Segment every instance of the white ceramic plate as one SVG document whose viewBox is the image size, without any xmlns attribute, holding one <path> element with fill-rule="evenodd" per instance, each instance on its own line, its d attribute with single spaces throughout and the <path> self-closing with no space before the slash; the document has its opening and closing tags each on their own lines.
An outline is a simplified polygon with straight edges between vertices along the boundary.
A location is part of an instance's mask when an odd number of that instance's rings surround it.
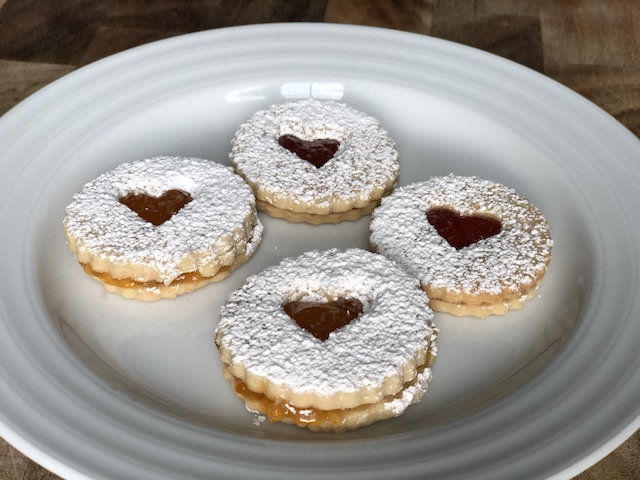
<svg viewBox="0 0 640 480">
<path fill-rule="evenodd" d="M 390 31 L 349 26 L 290 24 L 234 28 L 188 35 L 138 48 L 85 67 L 33 95 L 0 120 L 1 279 L 0 302 L 0 434 L 30 457 L 67 478 L 440 478 L 504 479 L 572 476 L 600 459 L 640 427 L 640 299 L 638 280 L 640 188 L 640 145 L 635 137 L 597 107 L 547 78 L 502 59 L 472 49 L 426 37 Z M 334 226 L 295 225 L 264 217 L 265 235 L 256 257 L 226 280 L 174 300 L 145 304 L 107 293 L 84 273 L 66 248 L 61 226 L 64 207 L 84 183 L 122 162 L 157 155 L 199 156 L 226 164 L 230 140 L 237 126 L 255 111 L 272 103 L 311 96 L 343 101 L 379 118 L 396 140 L 401 156 L 401 182 L 408 183 L 450 173 L 481 176 L 512 186 L 541 209 L 551 224 L 555 244 L 553 261 L 537 296 L 523 310 L 482 320 L 437 315 L 441 334 L 433 381 L 423 402 L 410 408 L 402 417 L 339 436 L 316 434 L 291 426 L 256 423 L 224 381 L 212 339 L 220 303 L 249 275 L 282 258 L 313 248 L 367 246 L 368 220 Z"/>
</svg>

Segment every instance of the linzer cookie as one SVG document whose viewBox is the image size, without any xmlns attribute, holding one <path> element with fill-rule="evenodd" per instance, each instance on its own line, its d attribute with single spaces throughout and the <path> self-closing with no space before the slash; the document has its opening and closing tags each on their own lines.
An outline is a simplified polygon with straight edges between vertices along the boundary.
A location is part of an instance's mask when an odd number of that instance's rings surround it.
<svg viewBox="0 0 640 480">
<path fill-rule="evenodd" d="M 512 309 L 521 308 L 526 300 L 532 298 L 546 271 L 551 258 L 552 241 L 549 227 L 541 212 L 528 201 L 506 186 L 479 178 L 449 175 L 428 180 L 399 188 L 374 211 L 370 229 L 370 241 L 373 249 L 402 265 L 419 279 L 430 300 L 430 306 L 435 310 L 462 316 L 484 317 L 490 314 L 503 314 Z"/>
<path fill-rule="evenodd" d="M 108 291 L 118 293 L 125 297 L 149 301 L 161 298 L 170 298 L 222 279 L 250 258 L 260 241 L 263 227 L 257 216 L 254 197 L 250 187 L 228 167 L 207 160 L 176 157 L 158 157 L 120 165 L 85 185 L 81 192 L 74 195 L 71 203 L 66 209 L 63 223 L 68 245 L 86 272 L 101 282 Z"/>
<path fill-rule="evenodd" d="M 399 168 L 398 155 L 394 142 L 376 119 L 342 103 L 308 99 L 299 101 L 277 104 L 254 114 L 247 123 L 240 126 L 232 142 L 230 160 L 235 170 L 253 187 L 257 200 L 257 207 L 271 215 L 294 222 L 321 223 L 337 223 L 344 220 L 354 220 L 370 213 L 382 197 L 391 191 L 397 180 Z"/>
<path fill-rule="evenodd" d="M 241 288 L 231 294 L 222 309 L 216 337 L 225 376 L 249 410 L 267 416 L 272 421 L 290 423 L 317 431 L 340 432 L 401 415 L 410 404 L 421 401 L 431 377 L 431 367 L 435 359 L 437 330 L 432 321 L 433 313 L 428 305 L 428 299 L 415 279 L 385 257 L 359 249 L 333 250 L 311 251 L 294 258 L 289 258 L 249 278 Z"/>
</svg>

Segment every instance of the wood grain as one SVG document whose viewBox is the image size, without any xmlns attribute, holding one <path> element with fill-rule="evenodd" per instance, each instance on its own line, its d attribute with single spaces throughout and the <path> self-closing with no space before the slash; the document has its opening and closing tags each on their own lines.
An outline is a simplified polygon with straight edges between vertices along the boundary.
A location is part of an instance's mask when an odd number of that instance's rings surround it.
<svg viewBox="0 0 640 480">
<path fill-rule="evenodd" d="M 0 443 L 0 480 L 58 480 L 61 478 L 48 471 L 23 455 L 17 450 L 6 442 Z"/>
<path fill-rule="evenodd" d="M 436 0 L 407 0 L 371 2 L 364 0 L 329 0 L 324 21 L 332 23 L 340 23 L 388 28 L 423 34 L 429 34 L 431 30 L 432 16 Z"/>
<path fill-rule="evenodd" d="M 595 0 L 572 0 L 572 8 L 562 8 L 561 2 L 551 2 L 541 11 L 542 39 L 545 49 L 543 72 L 584 96 L 610 113 L 636 135 L 640 134 L 640 2 L 617 0 L 602 2 Z"/>
<path fill-rule="evenodd" d="M 153 41 L 195 31 L 238 25 L 278 22 L 327 22 L 376 26 L 413 32 L 454 41 L 502 56 L 553 78 L 597 104 L 616 118 L 636 135 L 640 137 L 640 2 L 636 0 L 433 0 L 330 0 L 326 1 L 278 0 L 224 2 L 219 0 L 162 0 L 150 1 L 116 0 L 105 2 L 86 0 L 0 0 L 0 115 L 40 88 L 81 66 L 122 50 Z M 640 434 L 636 433 L 606 458 L 578 476 L 576 480 L 640 480 Z M 0 480 L 51 480 L 59 478 L 42 468 L 0 439 Z"/>
<path fill-rule="evenodd" d="M 0 114 L 5 112 L 31 94 L 48 84 L 75 69 L 73 66 L 42 63 L 21 62 L 8 60 L 0 60 L 0 72 L 2 72 L 2 78 L 0 78 Z"/>
</svg>

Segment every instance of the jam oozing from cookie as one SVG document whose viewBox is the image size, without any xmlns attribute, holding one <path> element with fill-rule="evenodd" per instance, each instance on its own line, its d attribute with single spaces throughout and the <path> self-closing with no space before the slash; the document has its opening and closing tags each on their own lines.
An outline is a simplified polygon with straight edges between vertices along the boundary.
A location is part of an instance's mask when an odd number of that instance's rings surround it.
<svg viewBox="0 0 640 480">
<path fill-rule="evenodd" d="M 501 223 L 497 220 L 493 218 L 476 216 L 462 216 L 455 212 L 446 208 L 435 208 L 427 211 L 427 220 L 435 228 L 439 235 L 445 239 L 450 245 L 457 249 L 461 249 L 482 240 L 498 234 L 501 230 Z"/>
<path fill-rule="evenodd" d="M 273 400 L 262 394 L 251 391 L 243 381 L 234 378 L 233 383 L 235 392 L 260 413 L 267 415 L 270 421 L 275 422 L 287 419 L 300 426 L 317 425 L 328 423 L 337 426 L 344 424 L 346 414 L 351 411 L 365 410 L 372 406 L 368 403 L 348 410 L 322 410 L 312 407 L 300 408 L 281 400 Z M 405 389 L 415 384 L 415 378 L 406 383 L 398 393 L 383 398 L 381 402 L 390 402 L 401 397 Z M 429 352 L 424 364 L 418 367 L 418 372 L 423 373 L 426 368 L 430 368 L 435 362 L 436 356 Z"/>
<path fill-rule="evenodd" d="M 137 289 L 156 288 L 167 285 L 161 282 L 151 280 L 151 281 L 140 282 L 129 278 L 115 278 L 104 272 L 95 272 L 89 264 L 80 263 L 86 273 L 95 277 L 104 284 L 124 289 Z M 174 279 L 169 285 L 175 285 L 179 284 L 184 285 L 190 283 L 197 283 L 202 282 L 208 278 L 195 271 L 182 274 Z M 224 278 L 231 268 L 227 267 L 223 267 L 217 272 L 216 276 Z"/>
<path fill-rule="evenodd" d="M 119 201 L 128 207 L 142 218 L 156 226 L 163 224 L 188 203 L 193 199 L 189 193 L 179 190 L 168 190 L 159 197 L 155 197 L 142 193 L 138 194 L 134 193 L 130 193 L 123 197 L 119 197 Z"/>
<path fill-rule="evenodd" d="M 299 326 L 313 335 L 317 338 L 323 341 L 327 340 L 331 332 L 343 327 L 359 316 L 363 311 L 363 305 L 359 300 L 352 298 L 340 298 L 334 301 L 321 302 L 289 301 L 282 306 L 284 310 Z"/>
<path fill-rule="evenodd" d="M 293 135 L 287 134 L 279 137 L 278 141 L 280 145 L 296 155 L 300 158 L 309 162 L 317 168 L 319 168 L 326 164 L 336 153 L 340 145 L 339 141 L 331 139 L 320 139 L 309 141 L 301 139 Z"/>
</svg>

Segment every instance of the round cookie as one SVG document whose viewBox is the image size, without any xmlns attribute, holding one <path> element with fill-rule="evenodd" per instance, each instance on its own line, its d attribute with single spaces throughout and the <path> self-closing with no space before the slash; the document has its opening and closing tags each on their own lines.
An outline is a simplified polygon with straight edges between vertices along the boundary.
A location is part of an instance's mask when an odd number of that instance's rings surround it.
<svg viewBox="0 0 640 480">
<path fill-rule="evenodd" d="M 161 298 L 171 298 L 224 278 L 232 271 L 250 258 L 260 242 L 263 228 L 257 216 L 254 197 L 250 187 L 228 167 L 203 159 L 175 157 L 155 157 L 121 165 L 86 184 L 66 208 L 63 224 L 68 245 L 86 272 L 103 283 L 106 289 L 126 297 L 149 301 Z"/>
<path fill-rule="evenodd" d="M 428 305 L 428 299 L 415 279 L 385 257 L 360 249 L 332 250 L 310 251 L 298 257 L 287 259 L 249 278 L 241 288 L 232 293 L 221 310 L 221 319 L 216 332 L 216 340 L 226 377 L 251 411 L 266 415 L 272 420 L 296 424 L 313 430 L 339 432 L 400 415 L 411 404 L 421 399 L 431 378 L 431 365 L 435 359 L 437 328 L 432 324 L 433 313 Z M 299 311 L 312 313 L 300 316 Z"/>
<path fill-rule="evenodd" d="M 321 223 L 336 223 L 346 220 L 355 220 L 371 212 L 382 197 L 390 192 L 396 184 L 399 170 L 398 154 L 394 142 L 376 119 L 342 103 L 307 99 L 298 101 L 273 105 L 254 114 L 249 121 L 240 126 L 232 142 L 230 157 L 232 167 L 253 187 L 257 200 L 257 207 L 270 215 L 294 222 Z"/>
<path fill-rule="evenodd" d="M 433 309 L 461 316 L 468 315 L 482 318 L 490 314 L 503 314 L 512 309 L 521 308 L 526 300 L 532 298 L 546 271 L 551 258 L 552 241 L 549 226 L 540 211 L 513 190 L 501 184 L 473 177 L 449 175 L 401 187 L 383 201 L 374 212 L 370 228 L 370 241 L 373 249 L 402 265 L 419 279 Z"/>
</svg>

